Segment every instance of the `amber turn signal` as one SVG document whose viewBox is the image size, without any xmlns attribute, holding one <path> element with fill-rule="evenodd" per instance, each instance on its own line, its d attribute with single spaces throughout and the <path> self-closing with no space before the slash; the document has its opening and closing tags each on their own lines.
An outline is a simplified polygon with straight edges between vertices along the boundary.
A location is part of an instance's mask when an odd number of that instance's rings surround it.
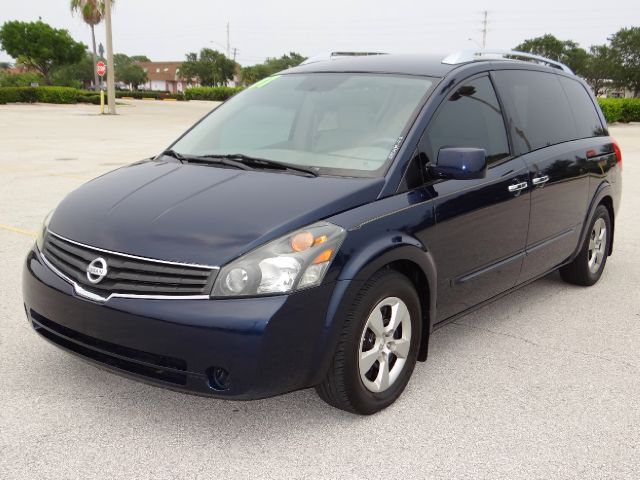
<svg viewBox="0 0 640 480">
<path fill-rule="evenodd" d="M 316 257 L 312 263 L 315 264 L 319 264 L 324 263 L 330 260 L 334 251 L 333 249 L 327 249 L 321 253 Z"/>
</svg>

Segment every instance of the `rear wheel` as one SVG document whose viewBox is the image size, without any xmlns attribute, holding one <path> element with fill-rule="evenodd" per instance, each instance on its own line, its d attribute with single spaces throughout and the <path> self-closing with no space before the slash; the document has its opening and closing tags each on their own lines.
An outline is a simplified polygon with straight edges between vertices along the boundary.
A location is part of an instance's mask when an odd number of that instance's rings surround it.
<svg viewBox="0 0 640 480">
<path fill-rule="evenodd" d="M 316 389 L 321 398 L 335 407 L 358 414 L 372 414 L 388 406 L 398 398 L 406 386 L 415 366 L 421 333 L 421 314 L 419 298 L 411 281 L 401 274 L 390 269 L 375 274 L 361 289 L 347 315 L 336 351 L 325 380 Z"/>
<path fill-rule="evenodd" d="M 611 238 L 611 220 L 608 209 L 603 205 L 599 205 L 596 210 L 591 220 L 587 236 L 582 246 L 580 251 L 573 262 L 561 268 L 560 271 L 561 276 L 566 282 L 579 285 L 588 286 L 595 284 L 599 279 L 602 274 L 607 260 Z"/>
</svg>

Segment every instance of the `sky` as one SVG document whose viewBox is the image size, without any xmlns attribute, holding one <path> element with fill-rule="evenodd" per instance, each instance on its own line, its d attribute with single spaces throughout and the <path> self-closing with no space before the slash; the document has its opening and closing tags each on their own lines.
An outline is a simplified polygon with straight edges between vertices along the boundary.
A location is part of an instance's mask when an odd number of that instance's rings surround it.
<svg viewBox="0 0 640 480">
<path fill-rule="evenodd" d="M 462 49 L 477 48 L 482 41 L 483 11 L 487 11 L 487 47 L 498 49 L 512 48 L 525 39 L 550 33 L 563 40 L 572 39 L 586 49 L 591 45 L 605 43 L 610 35 L 623 27 L 640 26 L 640 2 L 636 0 L 538 0 L 531 2 L 496 0 L 461 0 L 436 2 L 427 0 L 322 0 L 316 3 L 305 0 L 239 0 L 223 2 L 208 0 L 186 0 L 167 2 L 155 0 L 115 0 L 113 15 L 113 39 L 115 52 L 131 55 L 145 55 L 154 61 L 183 60 L 186 53 L 207 47 L 226 52 L 228 22 L 231 53 L 235 47 L 237 61 L 243 65 L 261 63 L 267 57 L 279 56 L 290 51 L 295 51 L 307 56 L 330 51 L 373 51 L 395 53 L 448 53 Z M 78 16 L 71 16 L 68 0 L 34 0 L 18 2 L 3 0 L 0 9 L 0 24 L 10 20 L 34 21 L 39 18 L 55 27 L 67 29 L 75 39 L 90 46 L 91 42 L 90 30 Z M 97 41 L 105 44 L 104 29 L 102 24 L 97 29 Z M 5 52 L 0 51 L 0 61 L 12 61 Z"/>
</svg>

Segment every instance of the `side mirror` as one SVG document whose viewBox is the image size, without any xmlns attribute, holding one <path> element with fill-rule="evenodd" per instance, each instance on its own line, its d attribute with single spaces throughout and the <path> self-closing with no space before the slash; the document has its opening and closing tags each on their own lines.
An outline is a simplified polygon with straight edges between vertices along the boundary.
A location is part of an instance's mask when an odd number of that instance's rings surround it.
<svg viewBox="0 0 640 480">
<path fill-rule="evenodd" d="M 442 147 L 438 153 L 436 165 L 429 165 L 429 173 L 437 178 L 464 180 L 485 178 L 487 167 L 486 152 L 484 149 L 463 147 Z"/>
</svg>

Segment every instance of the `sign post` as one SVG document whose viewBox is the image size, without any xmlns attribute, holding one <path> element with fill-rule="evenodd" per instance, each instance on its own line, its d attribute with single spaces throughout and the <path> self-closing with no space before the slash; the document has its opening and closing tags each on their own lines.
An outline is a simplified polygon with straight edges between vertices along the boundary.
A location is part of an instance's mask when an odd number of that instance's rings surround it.
<svg viewBox="0 0 640 480">
<path fill-rule="evenodd" d="M 107 70 L 106 65 L 103 61 L 99 61 L 96 65 L 96 72 L 101 78 L 105 75 L 106 71 Z M 100 88 L 100 104 L 101 114 L 104 114 L 104 106 L 105 108 L 104 99 L 104 89 Z"/>
</svg>

